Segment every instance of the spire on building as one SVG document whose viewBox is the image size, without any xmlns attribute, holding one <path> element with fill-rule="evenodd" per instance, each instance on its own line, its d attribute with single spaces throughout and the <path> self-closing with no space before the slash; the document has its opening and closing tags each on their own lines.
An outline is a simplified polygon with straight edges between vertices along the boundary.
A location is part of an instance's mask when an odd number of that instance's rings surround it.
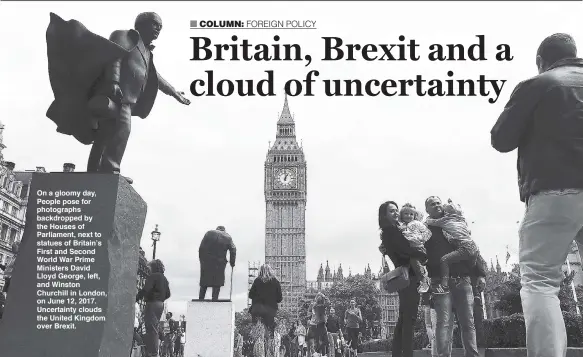
<svg viewBox="0 0 583 357">
<path fill-rule="evenodd" d="M 324 272 L 322 264 L 321 263 L 319 270 L 317 278 L 317 281 L 320 282 L 324 280 Z"/>
<path fill-rule="evenodd" d="M 496 256 L 496 260 L 497 262 L 496 267 L 496 271 L 499 273 L 501 273 L 501 268 L 498 258 L 497 254 Z"/>
<path fill-rule="evenodd" d="M 279 116 L 279 119 L 277 123 L 277 130 L 276 139 L 270 147 L 270 151 L 274 150 L 292 152 L 298 153 L 302 150 L 296 139 L 295 125 L 293 117 L 290 112 L 287 96 L 287 93 L 284 102 L 284 106 L 282 112 Z"/>
<path fill-rule="evenodd" d="M 340 280 L 344 279 L 343 272 L 343 270 L 341 264 L 339 264 L 339 267 L 337 271 L 336 278 Z"/>
<path fill-rule="evenodd" d="M 494 267 L 492 257 L 491 260 L 490 271 L 493 272 L 495 271 L 495 268 Z"/>
<path fill-rule="evenodd" d="M 327 259 L 327 264 L 325 270 L 325 278 L 324 276 L 325 281 L 330 281 L 331 279 L 331 274 L 328 260 Z"/>
<path fill-rule="evenodd" d="M 365 277 L 369 279 L 373 278 L 372 277 L 372 271 L 370 267 L 370 265 L 369 263 L 365 269 Z"/>
<path fill-rule="evenodd" d="M 349 268 L 349 273 L 348 277 L 352 277 L 351 268 L 350 266 Z"/>
<path fill-rule="evenodd" d="M 286 92 L 285 97 L 283 109 L 277 124 L 279 125 L 284 124 L 292 124 L 294 123 L 293 118 L 290 112 L 288 102 L 287 94 Z"/>
</svg>

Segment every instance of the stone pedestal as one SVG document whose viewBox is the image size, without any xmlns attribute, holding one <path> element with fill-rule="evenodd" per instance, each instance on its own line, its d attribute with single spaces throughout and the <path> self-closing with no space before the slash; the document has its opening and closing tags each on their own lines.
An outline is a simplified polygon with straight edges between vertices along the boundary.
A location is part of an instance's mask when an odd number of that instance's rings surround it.
<svg viewBox="0 0 583 357">
<path fill-rule="evenodd" d="M 140 241 L 146 217 L 146 203 L 120 175 L 83 173 L 34 173 L 32 180 L 24 233 L 8 294 L 4 316 L 0 323 L 0 356 L 5 357 L 80 357 L 124 357 L 130 355 L 133 335 L 135 297 L 137 292 L 137 273 Z"/>
<path fill-rule="evenodd" d="M 209 301 L 194 300 L 188 303 L 186 319 L 188 322 L 185 339 L 185 357 L 233 357 L 235 317 L 235 310 L 233 302 L 229 301 L 217 301 L 215 302 Z"/>
</svg>

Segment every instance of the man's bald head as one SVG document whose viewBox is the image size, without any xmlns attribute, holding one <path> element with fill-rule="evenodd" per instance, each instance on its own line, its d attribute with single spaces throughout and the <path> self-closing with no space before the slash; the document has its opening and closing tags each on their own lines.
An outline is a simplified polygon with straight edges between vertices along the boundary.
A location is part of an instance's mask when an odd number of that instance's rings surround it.
<svg viewBox="0 0 583 357">
<path fill-rule="evenodd" d="M 137 30 L 140 26 L 148 23 L 155 22 L 161 25 L 162 25 L 162 21 L 161 18 L 157 13 L 153 12 L 144 12 L 139 14 L 136 18 L 135 23 L 135 29 Z"/>
<path fill-rule="evenodd" d="M 441 199 L 437 196 L 431 196 L 426 199 L 425 203 L 426 211 L 432 219 L 433 218 L 437 218 L 442 217 L 444 213 L 443 210 Z"/>
<path fill-rule="evenodd" d="M 145 12 L 138 15 L 135 21 L 135 29 L 139 32 L 144 44 L 149 45 L 153 40 L 157 39 L 162 28 L 162 22 L 161 17 L 157 14 L 153 12 Z"/>
</svg>

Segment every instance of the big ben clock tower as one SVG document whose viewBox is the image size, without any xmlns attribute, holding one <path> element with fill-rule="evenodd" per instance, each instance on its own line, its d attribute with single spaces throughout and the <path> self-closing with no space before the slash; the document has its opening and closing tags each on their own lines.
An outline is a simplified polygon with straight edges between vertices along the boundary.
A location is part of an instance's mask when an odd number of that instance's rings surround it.
<svg viewBox="0 0 583 357">
<path fill-rule="evenodd" d="M 266 229 L 265 236 L 265 262 L 272 267 L 282 287 L 283 300 L 281 307 L 296 315 L 298 311 L 298 304 L 305 294 L 306 284 L 305 214 L 307 189 L 306 164 L 303 149 L 297 144 L 294 119 L 291 115 L 286 94 L 283 110 L 277 124 L 277 132 L 275 141 L 268 151 L 265 166 Z"/>
</svg>

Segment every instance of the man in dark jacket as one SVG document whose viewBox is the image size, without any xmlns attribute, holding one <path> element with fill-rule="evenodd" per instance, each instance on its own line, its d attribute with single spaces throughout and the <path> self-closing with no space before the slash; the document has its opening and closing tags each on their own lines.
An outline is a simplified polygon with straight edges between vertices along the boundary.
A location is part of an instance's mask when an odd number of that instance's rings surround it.
<svg viewBox="0 0 583 357">
<path fill-rule="evenodd" d="M 567 337 L 558 297 L 561 282 L 564 277 L 561 271 L 573 240 L 583 244 L 583 59 L 577 58 L 577 49 L 572 37 L 565 34 L 555 34 L 546 38 L 538 48 L 536 60 L 539 75 L 518 84 L 504 110 L 491 131 L 491 144 L 498 152 L 507 153 L 518 148 L 518 179 L 521 201 L 526 202 L 526 212 L 519 230 L 520 247 L 519 258 L 522 285 L 521 296 L 525 320 L 528 357 L 562 357 L 566 355 Z"/>
<path fill-rule="evenodd" d="M 436 325 L 435 338 L 436 350 L 439 357 L 449 356 L 451 352 L 451 339 L 454 323 L 452 308 L 455 309 L 461 329 L 461 333 L 466 357 L 478 357 L 479 353 L 477 348 L 476 333 L 473 310 L 474 304 L 474 293 L 472 287 L 471 277 L 476 275 L 476 284 L 485 285 L 485 272 L 476 271 L 477 265 L 470 260 L 450 264 L 450 292 L 445 294 L 434 295 L 433 302 L 436 313 Z M 442 229 L 434 226 L 429 226 L 433 236 L 425 243 L 427 254 L 427 270 L 432 282 L 438 284 L 440 280 L 440 262 L 442 257 L 454 250 L 444 235 Z M 430 217 L 436 219 L 442 217 L 444 213 L 441 200 L 435 196 L 431 196 L 425 201 L 426 211 Z"/>
<path fill-rule="evenodd" d="M 231 267 L 235 267 L 236 252 L 236 248 L 230 235 L 225 231 L 225 227 L 220 226 L 215 230 L 211 230 L 206 233 L 202 240 L 199 250 L 199 256 L 201 272 L 200 279 L 200 286 L 199 299 L 204 300 L 206 293 L 208 287 L 212 287 L 212 301 L 217 301 L 220 293 L 220 288 L 225 284 L 225 268 L 227 263 L 226 256 L 227 250 L 230 254 L 229 260 Z"/>
</svg>

